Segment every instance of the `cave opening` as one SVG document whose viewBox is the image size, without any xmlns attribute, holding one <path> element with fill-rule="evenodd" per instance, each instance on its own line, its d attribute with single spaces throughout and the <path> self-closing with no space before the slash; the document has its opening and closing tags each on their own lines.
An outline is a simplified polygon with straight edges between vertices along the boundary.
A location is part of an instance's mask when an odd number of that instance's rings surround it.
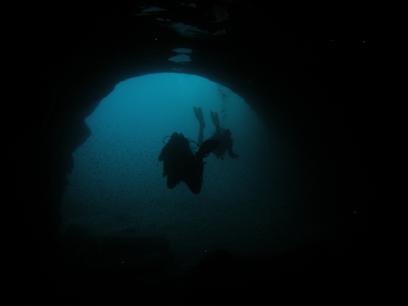
<svg viewBox="0 0 408 306">
<path fill-rule="evenodd" d="M 95 241 L 104 244 L 124 242 L 127 247 L 142 240 L 154 241 L 173 255 L 178 262 L 195 264 L 208 253 L 223 250 L 241 254 L 278 253 L 293 245 L 299 234 L 293 225 L 296 213 L 293 198 L 291 176 L 293 170 L 286 154 L 288 150 L 280 139 L 278 125 L 273 130 L 273 124 L 266 125 L 251 107 L 250 103 L 227 87 L 195 74 L 165 72 L 142 75 L 121 81 L 84 120 L 91 134 L 73 153 L 74 168 L 68 175 L 68 180 L 60 206 L 60 233 L 64 242 L 69 241 L 70 249 L 82 249 L 82 253 L 93 252 Z M 197 195 L 190 192 L 185 184 L 180 184 L 173 189 L 167 189 L 158 156 L 169 135 L 174 132 L 181 132 L 189 139 L 192 150 L 197 150 L 198 121 L 194 116 L 193 107 L 202 107 L 205 123 L 204 138 L 209 138 L 215 129 L 209 113 L 217 111 L 222 126 L 231 130 L 238 159 L 232 159 L 227 156 L 222 160 L 212 156 L 206 158 L 202 192 Z M 101 265 L 116 264 L 123 261 L 124 254 L 117 254 Z M 139 251 L 157 252 L 157 247 L 136 247 Z"/>
</svg>

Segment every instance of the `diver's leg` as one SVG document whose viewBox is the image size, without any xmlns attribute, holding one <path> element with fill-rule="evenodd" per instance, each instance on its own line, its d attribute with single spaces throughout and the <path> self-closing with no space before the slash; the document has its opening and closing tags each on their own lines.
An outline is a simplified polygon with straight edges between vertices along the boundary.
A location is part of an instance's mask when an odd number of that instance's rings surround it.
<svg viewBox="0 0 408 306">
<path fill-rule="evenodd" d="M 203 141 L 203 136 L 204 138 L 203 134 L 204 128 L 202 125 L 200 125 L 199 130 L 198 137 L 197 141 L 198 145 L 201 145 Z"/>
<path fill-rule="evenodd" d="M 180 181 L 180 179 L 173 175 L 168 175 L 167 178 L 167 186 L 169 189 L 173 189 Z"/>
<path fill-rule="evenodd" d="M 199 145 L 201 145 L 203 141 L 203 134 L 205 126 L 205 124 L 202 109 L 199 107 L 193 107 L 195 115 L 199 123 L 199 128 L 198 139 L 197 141 Z"/>
<path fill-rule="evenodd" d="M 189 172 L 184 178 L 184 181 L 187 185 L 192 193 L 197 194 L 201 192 L 203 180 L 203 171 L 204 163 L 202 159 L 196 159 Z"/>
<path fill-rule="evenodd" d="M 221 130 L 218 114 L 217 112 L 212 112 L 211 110 L 211 118 L 216 130 L 216 132 L 217 134 L 221 132 Z"/>
</svg>

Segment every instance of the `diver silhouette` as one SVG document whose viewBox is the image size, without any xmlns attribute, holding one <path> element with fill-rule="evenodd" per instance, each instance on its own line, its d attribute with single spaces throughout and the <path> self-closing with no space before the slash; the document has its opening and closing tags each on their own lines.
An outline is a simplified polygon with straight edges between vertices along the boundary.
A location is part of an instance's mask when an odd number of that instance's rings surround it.
<svg viewBox="0 0 408 306">
<path fill-rule="evenodd" d="M 230 130 L 225 128 L 221 127 L 218 115 L 216 112 L 210 112 L 212 121 L 215 127 L 215 132 L 210 138 L 203 142 L 203 133 L 205 126 L 202 110 L 198 107 L 194 107 L 194 112 L 200 126 L 199 128 L 198 143 L 202 146 L 211 146 L 211 151 L 216 157 L 220 159 L 224 159 L 225 154 L 227 151 L 231 159 L 240 157 L 234 152 L 233 147 L 233 142 Z"/>
<path fill-rule="evenodd" d="M 159 156 L 159 161 L 163 161 L 163 176 L 167 176 L 167 187 L 172 189 L 182 181 L 184 181 L 192 192 L 196 194 L 200 193 L 202 186 L 204 163 L 203 159 L 208 156 L 211 151 L 219 144 L 214 141 L 209 141 L 202 144 L 194 155 L 190 147 L 190 141 L 181 133 L 174 132 L 171 136 L 169 140 L 162 150 Z"/>
<path fill-rule="evenodd" d="M 236 158 L 239 156 L 232 151 L 232 143 L 231 133 L 228 129 L 224 129 L 220 127 L 219 121 L 217 113 L 211 112 L 212 120 L 215 126 L 216 130 L 213 136 L 203 142 L 203 133 L 205 124 L 201 108 L 194 107 L 194 112 L 199 123 L 198 148 L 197 152 L 193 153 L 190 146 L 190 141 L 181 133 L 174 132 L 166 144 L 161 151 L 158 160 L 163 162 L 163 176 L 167 178 L 167 187 L 172 189 L 182 181 L 184 181 L 192 192 L 196 194 L 200 193 L 202 186 L 204 166 L 204 160 L 210 153 L 214 153 L 217 157 L 223 159 L 225 153 L 227 150 L 231 158 Z"/>
</svg>

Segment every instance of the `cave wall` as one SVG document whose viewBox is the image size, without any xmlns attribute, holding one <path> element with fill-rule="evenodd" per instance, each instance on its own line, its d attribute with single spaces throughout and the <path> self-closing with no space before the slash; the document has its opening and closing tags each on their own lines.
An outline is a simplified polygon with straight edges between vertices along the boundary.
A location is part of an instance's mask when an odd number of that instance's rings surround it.
<svg viewBox="0 0 408 306">
<path fill-rule="evenodd" d="M 249 101 L 262 117 L 279 121 L 284 135 L 293 146 L 293 155 L 299 166 L 299 179 L 303 184 L 301 199 L 305 209 L 298 213 L 313 214 L 316 223 L 330 221 L 337 232 L 329 248 L 362 258 L 367 225 L 367 196 L 370 192 L 368 162 L 363 154 L 371 123 L 364 121 L 368 103 L 364 97 L 364 91 L 367 87 L 365 49 L 355 47 L 353 32 L 348 28 L 342 32 L 332 26 L 332 32 L 320 29 L 317 21 L 302 29 L 310 17 L 284 15 L 273 21 L 260 9 L 236 6 L 235 17 L 229 25 L 230 35 L 226 38 L 185 39 L 148 21 L 136 19 L 121 6 L 100 6 L 94 15 L 93 8 L 68 8 L 62 13 L 47 14 L 37 7 L 37 17 L 22 15 L 25 26 L 23 33 L 16 32 L 16 54 L 25 73 L 25 86 L 16 92 L 15 113 L 20 112 L 22 122 L 11 142 L 13 165 L 14 198 L 19 208 L 19 256 L 22 269 L 30 272 L 26 282 L 33 281 L 42 271 L 50 274 L 50 278 L 56 277 L 52 267 L 58 267 L 56 228 L 58 224 L 58 207 L 67 174 L 72 168 L 72 152 L 90 135 L 83 120 L 113 88 L 120 81 L 146 73 L 176 71 L 201 75 L 230 88 Z M 169 50 L 175 47 L 188 47 L 195 50 L 192 63 L 181 67 L 167 61 Z M 338 37 L 344 43 L 337 50 L 322 45 L 329 35 Z M 335 212 L 335 219 L 325 218 Z M 33 250 L 38 250 L 31 256 L 25 256 Z"/>
</svg>

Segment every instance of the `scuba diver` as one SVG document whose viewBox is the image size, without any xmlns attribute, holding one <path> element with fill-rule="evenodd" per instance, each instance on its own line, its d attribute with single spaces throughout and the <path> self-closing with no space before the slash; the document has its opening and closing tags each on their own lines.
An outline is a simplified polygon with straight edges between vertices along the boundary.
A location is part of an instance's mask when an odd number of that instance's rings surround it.
<svg viewBox="0 0 408 306">
<path fill-rule="evenodd" d="M 163 176 L 167 177 L 167 187 L 172 189 L 182 181 L 184 181 L 192 192 L 196 194 L 200 193 L 202 185 L 204 165 L 204 160 L 210 153 L 214 153 L 217 157 L 223 159 L 225 153 L 227 150 L 231 158 L 236 158 L 239 156 L 233 152 L 232 145 L 231 132 L 227 129 L 221 129 L 217 113 L 211 112 L 212 119 L 216 129 L 214 135 L 203 142 L 203 133 L 205 125 L 201 108 L 194 107 L 194 112 L 199 123 L 198 150 L 194 154 L 190 147 L 190 141 L 181 133 L 174 132 L 166 144 L 161 151 L 158 160 L 163 162 Z"/>
<path fill-rule="evenodd" d="M 215 127 L 215 131 L 213 135 L 207 140 L 203 144 L 203 132 L 205 125 L 203 115 L 201 108 L 194 107 L 194 112 L 200 126 L 199 131 L 198 140 L 198 144 L 206 146 L 211 144 L 214 146 L 211 151 L 218 159 L 224 159 L 225 152 L 228 152 L 229 156 L 234 159 L 239 157 L 233 150 L 233 141 L 231 135 L 231 130 L 227 129 L 221 127 L 218 115 L 216 112 L 210 112 L 212 121 Z"/>
</svg>

